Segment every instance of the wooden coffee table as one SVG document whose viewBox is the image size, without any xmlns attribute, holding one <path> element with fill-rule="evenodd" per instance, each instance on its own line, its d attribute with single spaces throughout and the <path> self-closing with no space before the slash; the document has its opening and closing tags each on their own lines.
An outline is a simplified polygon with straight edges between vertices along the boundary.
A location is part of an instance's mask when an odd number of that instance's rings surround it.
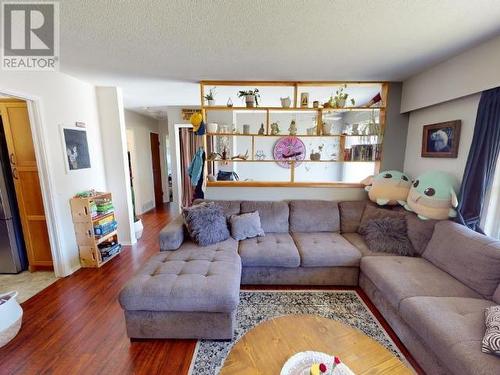
<svg viewBox="0 0 500 375">
<path fill-rule="evenodd" d="M 264 322 L 249 331 L 235 344 L 225 362 L 220 374 L 225 375 L 258 375 L 279 375 L 282 367 L 289 357 L 299 352 L 311 350 L 323 352 L 337 356 L 344 362 L 357 374 L 414 374 L 409 368 L 388 350 L 376 341 L 358 330 L 336 321 L 312 315 L 289 315 Z"/>
</svg>

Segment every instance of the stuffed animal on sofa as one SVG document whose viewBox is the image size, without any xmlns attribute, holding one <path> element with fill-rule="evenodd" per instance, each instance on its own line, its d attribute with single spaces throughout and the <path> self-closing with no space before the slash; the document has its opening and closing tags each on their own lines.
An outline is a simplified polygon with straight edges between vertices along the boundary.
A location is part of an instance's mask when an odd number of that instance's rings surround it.
<svg viewBox="0 0 500 375">
<path fill-rule="evenodd" d="M 388 205 L 405 204 L 411 185 L 411 179 L 405 174 L 399 171 L 393 170 L 387 170 L 389 171 L 384 171 L 374 176 L 370 176 L 361 182 L 368 186 L 364 188 L 368 193 L 369 199 L 379 205 Z"/>
<path fill-rule="evenodd" d="M 457 214 L 454 208 L 458 206 L 458 200 L 454 189 L 456 182 L 454 177 L 444 172 L 436 171 L 430 171 L 422 174 L 414 181 L 408 195 L 407 202 L 404 206 L 406 210 L 415 212 L 420 219 L 425 220 L 429 219 L 444 220 L 450 217 L 456 217 Z"/>
</svg>

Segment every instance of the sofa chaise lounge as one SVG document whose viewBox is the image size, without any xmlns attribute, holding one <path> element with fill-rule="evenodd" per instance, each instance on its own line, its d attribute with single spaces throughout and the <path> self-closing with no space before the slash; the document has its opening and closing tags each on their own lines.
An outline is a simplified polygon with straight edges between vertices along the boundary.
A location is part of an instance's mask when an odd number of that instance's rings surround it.
<svg viewBox="0 0 500 375">
<path fill-rule="evenodd" d="M 231 339 L 233 334 L 240 284 L 312 285 L 361 286 L 427 374 L 500 374 L 500 358 L 481 352 L 481 341 L 484 334 L 484 309 L 500 303 L 500 241 L 481 235 L 451 221 L 421 222 L 413 213 L 406 213 L 409 237 L 418 256 L 410 257 L 372 252 L 357 231 L 365 209 L 371 202 L 298 201 L 218 201 L 227 216 L 258 210 L 266 236 L 239 241 L 231 239 L 208 247 L 199 247 L 188 238 L 180 215 L 160 232 L 160 254 L 153 256 L 120 293 L 120 302 L 125 312 L 128 336 L 132 338 L 190 338 Z"/>
</svg>

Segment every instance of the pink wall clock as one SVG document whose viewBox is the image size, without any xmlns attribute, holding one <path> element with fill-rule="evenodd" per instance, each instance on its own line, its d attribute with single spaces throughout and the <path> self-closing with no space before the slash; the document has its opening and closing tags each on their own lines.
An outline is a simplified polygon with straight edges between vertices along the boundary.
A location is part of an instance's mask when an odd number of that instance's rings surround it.
<svg viewBox="0 0 500 375">
<path fill-rule="evenodd" d="M 302 140 L 295 136 L 288 136 L 280 139 L 276 142 L 274 148 L 273 152 L 274 158 L 281 167 L 288 168 L 292 167 L 291 166 L 290 160 L 296 160 L 295 166 L 301 165 L 299 161 L 305 160 L 306 149 L 305 145 Z"/>
</svg>

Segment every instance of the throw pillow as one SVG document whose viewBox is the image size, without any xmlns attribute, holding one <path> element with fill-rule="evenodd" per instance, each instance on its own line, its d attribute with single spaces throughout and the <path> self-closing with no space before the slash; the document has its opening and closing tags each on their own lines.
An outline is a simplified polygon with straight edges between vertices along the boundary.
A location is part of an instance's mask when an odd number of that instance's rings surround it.
<svg viewBox="0 0 500 375">
<path fill-rule="evenodd" d="M 486 331 L 482 343 L 482 352 L 490 354 L 500 355 L 500 305 L 487 308 L 485 312 L 485 317 Z"/>
<path fill-rule="evenodd" d="M 206 246 L 226 240 L 230 236 L 225 216 L 222 208 L 215 203 L 211 202 L 209 203 L 203 203 L 186 208 L 183 211 L 184 220 L 189 234 L 192 240 L 197 244 L 201 246 Z"/>
<path fill-rule="evenodd" d="M 265 234 L 262 228 L 260 218 L 259 211 L 237 215 L 233 215 L 230 217 L 231 233 L 232 237 L 237 240 L 242 240 L 259 236 L 264 236 Z"/>
<path fill-rule="evenodd" d="M 386 217 L 369 220 L 362 224 L 359 229 L 360 234 L 362 234 L 370 250 L 376 252 L 384 252 L 407 256 L 413 256 L 415 252 L 411 243 L 407 236 L 407 231 L 406 220 L 403 215 L 402 217 Z"/>
</svg>

